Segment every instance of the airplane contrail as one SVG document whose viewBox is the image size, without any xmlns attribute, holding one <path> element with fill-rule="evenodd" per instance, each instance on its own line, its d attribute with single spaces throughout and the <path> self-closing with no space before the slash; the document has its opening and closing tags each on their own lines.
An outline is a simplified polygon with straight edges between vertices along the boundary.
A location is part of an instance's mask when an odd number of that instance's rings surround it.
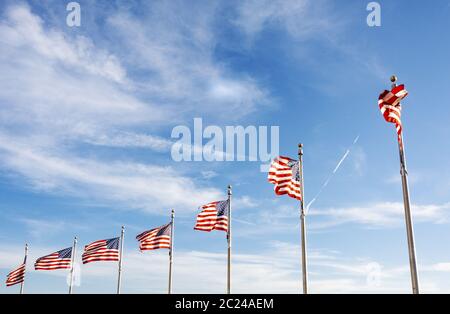
<svg viewBox="0 0 450 314">
<path fill-rule="evenodd" d="M 308 213 L 311 206 L 317 199 L 322 193 L 323 191 L 328 185 L 333 177 L 337 172 L 340 168 L 351 152 L 351 148 L 359 141 L 360 136 L 358 135 L 354 140 L 350 148 L 348 148 L 342 158 L 341 158 L 332 172 L 328 177 L 315 196 L 308 204 L 306 207 L 306 212 Z"/>
</svg>

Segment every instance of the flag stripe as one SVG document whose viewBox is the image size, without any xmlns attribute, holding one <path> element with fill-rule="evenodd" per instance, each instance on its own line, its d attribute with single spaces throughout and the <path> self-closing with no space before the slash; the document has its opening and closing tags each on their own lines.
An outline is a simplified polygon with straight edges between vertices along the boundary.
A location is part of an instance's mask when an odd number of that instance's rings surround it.
<svg viewBox="0 0 450 314">
<path fill-rule="evenodd" d="M 67 248 L 40 258 L 35 262 L 35 270 L 48 270 L 67 269 L 71 269 L 72 248 Z"/>
<path fill-rule="evenodd" d="M 91 262 L 108 261 L 119 261 L 120 257 L 119 256 L 119 247 L 120 237 L 116 238 L 102 240 L 98 240 L 91 243 L 85 246 L 84 252 L 82 255 L 82 261 L 84 265 Z"/>
<path fill-rule="evenodd" d="M 196 224 L 194 230 L 204 231 L 209 232 L 213 230 L 216 230 L 228 232 L 228 211 L 229 201 L 222 201 L 214 202 L 201 206 L 202 211 L 198 215 Z"/>
<path fill-rule="evenodd" d="M 7 275 L 6 286 L 8 287 L 24 282 L 26 266 L 26 264 L 24 263 L 21 265 L 16 269 L 12 271 Z"/>
<path fill-rule="evenodd" d="M 268 178 L 269 182 L 274 184 L 274 190 L 277 195 L 287 195 L 298 200 L 302 200 L 301 189 L 299 175 L 299 168 L 298 161 L 292 159 L 287 157 L 279 156 L 273 161 L 269 170 Z"/>
<path fill-rule="evenodd" d="M 146 231 L 136 236 L 136 238 L 139 242 L 139 247 L 141 251 L 149 250 L 164 249 L 170 249 L 171 245 L 171 240 L 172 222 L 163 226 Z"/>
<path fill-rule="evenodd" d="M 400 144 L 402 141 L 402 133 L 401 110 L 401 101 L 409 94 L 405 89 L 404 85 L 394 86 L 390 92 L 386 90 L 380 94 L 378 103 L 381 112 L 386 121 L 386 122 L 395 124 L 395 126 L 398 136 L 398 140 Z"/>
</svg>

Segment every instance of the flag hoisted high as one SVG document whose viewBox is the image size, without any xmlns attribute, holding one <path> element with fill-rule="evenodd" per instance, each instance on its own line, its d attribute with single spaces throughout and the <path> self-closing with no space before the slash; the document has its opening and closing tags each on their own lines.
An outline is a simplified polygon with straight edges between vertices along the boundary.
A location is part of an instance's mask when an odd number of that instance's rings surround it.
<svg viewBox="0 0 450 314">
<path fill-rule="evenodd" d="M 40 258 L 35 262 L 35 270 L 49 270 L 66 269 L 70 269 L 71 267 L 72 252 L 72 248 L 67 248 L 56 252 Z"/>
<path fill-rule="evenodd" d="M 136 239 L 140 242 L 139 247 L 141 251 L 149 250 L 162 249 L 170 249 L 171 241 L 171 236 L 172 222 L 163 226 L 146 231 L 136 236 Z"/>
<path fill-rule="evenodd" d="M 103 240 L 99 240 L 85 246 L 84 252 L 82 256 L 82 260 L 83 264 L 87 264 L 87 263 L 99 261 L 119 261 L 119 245 L 120 237 L 115 238 Z"/>
<path fill-rule="evenodd" d="M 25 262 L 16 269 L 12 271 L 7 275 L 6 286 L 9 287 L 24 282 L 26 265 L 26 262 L 24 261 Z"/>
<path fill-rule="evenodd" d="M 302 200 L 302 196 L 300 183 L 299 161 L 286 157 L 279 156 L 273 161 L 269 170 L 268 178 L 269 182 L 275 184 L 274 190 L 277 195 L 287 195 L 298 200 Z"/>
<path fill-rule="evenodd" d="M 414 294 L 419 294 L 419 285 L 414 238 L 413 225 L 410 202 L 408 179 L 408 172 L 406 166 L 406 160 L 403 139 L 403 128 L 401 118 L 402 107 L 401 106 L 401 102 L 408 94 L 404 85 L 396 85 L 397 78 L 394 74 L 391 78 L 392 85 L 390 91 L 386 90 L 380 94 L 378 102 L 379 106 L 384 118 L 387 122 L 395 124 L 398 141 L 399 154 L 400 160 L 400 171 L 402 182 L 403 197 L 405 214 L 405 218 L 408 247 L 410 267 L 412 290 Z"/>
<path fill-rule="evenodd" d="M 214 202 L 201 206 L 202 211 L 198 214 L 196 224 L 194 228 L 196 230 L 209 232 L 213 230 L 218 230 L 228 232 L 228 216 L 229 200 L 224 201 L 220 201 Z"/>
<path fill-rule="evenodd" d="M 383 116 L 387 122 L 395 124 L 398 136 L 399 143 L 403 142 L 402 141 L 402 133 L 401 110 L 402 110 L 400 102 L 408 95 L 404 85 L 400 85 L 392 87 L 391 91 L 385 90 L 380 94 L 378 103 Z"/>
</svg>

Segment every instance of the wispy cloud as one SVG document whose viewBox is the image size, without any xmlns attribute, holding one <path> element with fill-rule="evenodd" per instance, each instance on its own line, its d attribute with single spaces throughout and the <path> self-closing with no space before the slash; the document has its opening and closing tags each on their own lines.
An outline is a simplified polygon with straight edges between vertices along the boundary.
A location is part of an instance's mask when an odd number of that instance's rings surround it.
<svg viewBox="0 0 450 314">
<path fill-rule="evenodd" d="M 215 41 L 213 26 L 216 4 L 202 7 L 204 14 L 183 14 L 174 19 L 172 14 L 175 4 L 167 3 L 143 4 L 143 19 L 138 19 L 122 10 L 114 11 L 104 23 L 122 50 L 117 51 L 117 44 L 110 45 L 115 52 L 97 46 L 94 39 L 84 35 L 70 35 L 50 23 L 46 23 L 25 4 L 14 4 L 5 9 L 0 27 L 0 80 L 2 87 L 0 94 L 0 158 L 3 168 L 10 172 L 20 174 L 32 188 L 53 193 L 64 193 L 93 198 L 100 202 L 121 201 L 125 207 L 157 211 L 162 207 L 176 207 L 194 210 L 200 204 L 216 199 L 219 194 L 215 188 L 203 188 L 187 175 L 179 173 L 170 167 L 121 159 L 96 152 L 102 146 L 126 149 L 130 147 L 168 153 L 172 144 L 170 140 L 141 131 L 169 125 L 189 112 L 215 113 L 220 116 L 223 109 L 244 115 L 254 110 L 256 103 L 266 103 L 268 94 L 252 77 L 229 70 L 214 58 Z M 90 145 L 88 154 L 77 146 L 81 144 Z M 133 73 L 144 71 L 146 75 L 137 76 Z M 212 172 L 204 175 L 211 178 Z"/>
<path fill-rule="evenodd" d="M 323 1 L 319 1 L 301 0 L 261 0 L 253 0 L 240 2 L 237 9 L 237 15 L 233 22 L 242 29 L 244 33 L 252 38 L 259 34 L 262 31 L 268 28 L 280 28 L 288 33 L 298 39 L 306 39 L 330 28 L 331 22 L 331 15 L 327 11 Z"/>
<path fill-rule="evenodd" d="M 26 145 L 21 145 L 16 140 L 14 144 L 6 138 L 0 136 L 0 155 L 4 163 L 4 167 L 11 169 L 23 175 L 33 188 L 50 192 L 72 193 L 81 197 L 90 197 L 96 199 L 100 202 L 122 202 L 130 208 L 143 209 L 149 211 L 158 212 L 164 208 L 178 207 L 182 210 L 194 210 L 198 205 L 217 198 L 220 194 L 218 190 L 211 188 L 202 188 L 196 185 L 193 180 L 177 172 L 172 168 L 128 162 L 115 161 L 106 163 L 98 160 L 74 157 L 63 153 L 51 153 Z"/>
<path fill-rule="evenodd" d="M 336 226 L 350 223 L 363 225 L 376 228 L 393 227 L 399 226 L 404 220 L 404 210 L 403 203 L 392 203 L 386 202 L 360 206 L 336 208 L 320 209 L 315 209 L 311 213 L 312 216 L 322 218 L 321 222 L 311 224 L 315 228 L 322 228 Z M 450 217 L 450 204 L 436 204 L 424 205 L 412 204 L 412 214 L 417 222 L 447 223 Z"/>
<path fill-rule="evenodd" d="M 408 269 L 405 265 L 389 267 L 370 259 L 346 259 L 338 252 L 321 251 L 313 250 L 309 256 L 310 266 L 310 289 L 312 293 L 371 293 L 376 292 L 409 293 L 409 277 Z M 233 290 L 237 293 L 298 293 L 300 289 L 299 249 L 297 245 L 284 242 L 271 242 L 267 249 L 257 254 L 236 252 L 233 256 Z M 226 254 L 197 251 L 189 251 L 177 250 L 174 268 L 174 293 L 223 293 L 226 283 Z M 163 293 L 167 288 L 167 272 L 168 262 L 167 251 L 141 253 L 136 251 L 128 250 L 124 256 L 123 273 L 123 293 Z M 94 263 L 77 267 L 76 282 L 82 285 L 76 287 L 77 293 L 89 293 L 98 287 L 99 282 L 111 283 L 111 293 L 113 293 L 115 274 L 117 266 L 111 263 Z M 438 283 L 430 282 L 429 277 L 433 274 L 448 270 L 445 262 L 419 266 L 423 270 L 423 292 L 438 292 Z M 19 263 L 24 252 L 1 245 L 0 250 L 0 269 L 8 270 Z M 51 276 L 66 277 L 68 272 L 57 272 L 43 273 L 29 269 L 29 280 L 28 289 L 30 293 L 39 292 L 32 279 L 38 276 Z M 32 247 L 30 254 L 30 261 L 55 250 L 55 248 L 41 247 Z M 81 266 L 81 257 L 77 256 L 77 263 Z M 107 287 L 103 285 L 102 290 L 107 291 Z"/>
<path fill-rule="evenodd" d="M 122 84 L 126 78 L 126 71 L 115 56 L 105 51 L 100 50 L 95 47 L 93 42 L 87 37 L 79 36 L 70 41 L 63 33 L 53 29 L 44 30 L 44 22 L 39 16 L 32 14 L 27 6 L 23 5 L 19 5 L 9 7 L 6 12 L 7 20 L 1 27 L 2 41 L 7 45 L 5 50 L 26 47 L 35 53 L 49 60 L 63 63 L 73 68 L 82 70 L 95 75 L 99 75 L 108 79 Z"/>
<path fill-rule="evenodd" d="M 115 38 L 128 48 L 126 60 L 131 67 L 145 71 L 146 75 L 135 82 L 138 89 L 153 99 L 158 99 L 162 105 L 174 104 L 183 112 L 199 112 L 219 117 L 226 112 L 234 112 L 233 118 L 241 117 L 256 110 L 257 106 L 268 104 L 269 95 L 267 91 L 259 85 L 256 79 L 245 73 L 237 73 L 230 70 L 227 66 L 216 59 L 214 52 L 217 42 L 214 32 L 214 21 L 220 7 L 219 2 L 204 4 L 186 4 L 180 1 L 174 2 L 155 2 L 143 4 L 142 11 L 146 16 L 145 20 L 136 19 L 133 15 L 125 11 L 117 12 L 111 15 L 107 20 L 109 27 L 114 30 Z M 172 15 L 175 10 L 177 15 Z"/>
</svg>

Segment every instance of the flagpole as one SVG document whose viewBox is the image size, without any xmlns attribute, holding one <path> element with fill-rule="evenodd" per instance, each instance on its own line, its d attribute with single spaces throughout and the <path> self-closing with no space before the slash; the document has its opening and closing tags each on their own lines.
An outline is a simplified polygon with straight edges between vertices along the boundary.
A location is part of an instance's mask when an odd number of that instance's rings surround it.
<svg viewBox="0 0 450 314">
<path fill-rule="evenodd" d="M 24 258 L 25 270 L 26 272 L 26 264 L 28 252 L 28 244 L 25 244 L 25 254 Z M 24 279 L 21 284 L 20 289 L 20 294 L 23 294 L 24 292 L 24 285 L 25 281 L 25 277 L 24 275 Z"/>
<path fill-rule="evenodd" d="M 302 278 L 303 294 L 308 294 L 308 289 L 307 266 L 307 261 L 306 238 L 306 215 L 304 205 L 304 191 L 303 158 L 303 144 L 298 145 L 299 151 L 298 149 L 299 162 L 300 180 L 301 196 L 302 200 L 300 202 L 300 207 L 301 213 L 300 211 L 301 229 L 301 239 L 302 261 Z"/>
<path fill-rule="evenodd" d="M 117 290 L 117 294 L 120 294 L 121 292 L 121 284 L 122 266 L 123 250 L 124 232 L 124 227 L 123 225 L 121 229 L 120 244 L 119 258 L 118 267 L 118 277 Z"/>
<path fill-rule="evenodd" d="M 71 264 L 70 277 L 69 294 L 72 294 L 73 290 L 73 286 L 74 270 L 74 266 L 76 251 L 77 241 L 77 237 L 74 237 L 74 240 L 72 250 L 72 257 Z"/>
<path fill-rule="evenodd" d="M 227 294 L 231 294 L 231 241 L 231 227 L 232 223 L 231 218 L 232 220 L 231 211 L 231 203 L 232 191 L 232 187 L 230 184 L 228 187 L 228 230 L 227 234 L 228 246 L 227 270 Z"/>
<path fill-rule="evenodd" d="M 400 171 L 402 182 L 403 197 L 404 203 L 405 217 L 407 236 L 409 256 L 410 268 L 413 294 L 419 294 L 419 285 L 417 268 L 415 248 L 413 226 L 412 218 L 410 206 L 410 202 L 408 180 L 407 176 L 408 174 L 406 164 L 406 160 L 402 134 L 400 134 L 400 139 L 398 145 L 399 149 L 400 165 Z M 392 76 L 391 79 L 392 84 L 392 88 L 396 87 L 397 76 Z"/>
<path fill-rule="evenodd" d="M 172 275 L 173 257 L 173 253 L 174 233 L 174 222 L 175 212 L 172 208 L 171 217 L 171 231 L 170 240 L 169 261 L 169 277 L 168 290 L 168 294 L 172 294 Z"/>
</svg>

